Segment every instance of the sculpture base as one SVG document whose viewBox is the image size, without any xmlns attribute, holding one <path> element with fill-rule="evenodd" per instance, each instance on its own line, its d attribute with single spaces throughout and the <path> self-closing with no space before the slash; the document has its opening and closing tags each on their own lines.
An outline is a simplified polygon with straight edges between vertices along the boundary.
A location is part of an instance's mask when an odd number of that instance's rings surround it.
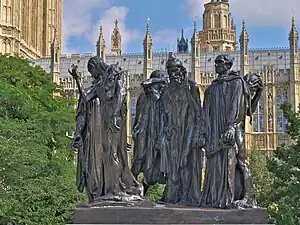
<svg viewBox="0 0 300 225">
<path fill-rule="evenodd" d="M 149 201 L 144 200 L 140 201 L 129 201 L 125 202 L 119 201 L 103 201 L 90 204 L 88 208 L 100 208 L 107 207 L 138 207 L 151 208 L 156 205 L 155 204 Z"/>
<path fill-rule="evenodd" d="M 126 206 L 126 203 L 117 203 L 109 204 L 107 201 L 107 205 L 98 207 L 84 208 L 76 208 L 74 215 L 74 224 L 267 224 L 268 218 L 267 210 L 264 208 L 242 209 L 208 209 L 179 206 L 177 205 L 162 205 L 146 206 L 149 204 L 140 205 L 140 207 L 132 206 Z"/>
</svg>

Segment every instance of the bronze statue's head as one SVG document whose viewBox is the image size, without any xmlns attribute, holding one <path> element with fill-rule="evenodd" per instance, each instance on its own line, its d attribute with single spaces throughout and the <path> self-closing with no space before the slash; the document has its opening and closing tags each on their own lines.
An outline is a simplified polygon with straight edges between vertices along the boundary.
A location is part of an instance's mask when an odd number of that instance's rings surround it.
<svg viewBox="0 0 300 225">
<path fill-rule="evenodd" d="M 215 70 L 217 74 L 224 74 L 228 72 L 231 68 L 233 64 L 233 60 L 229 55 L 225 54 L 221 54 L 216 57 L 214 65 L 215 66 Z"/>
<path fill-rule="evenodd" d="M 121 67 L 118 66 L 118 64 L 113 64 L 109 65 L 106 71 L 105 81 L 103 85 L 104 85 L 105 91 L 108 98 L 112 98 L 115 94 L 116 90 L 116 85 L 118 80 L 122 80 L 123 79 L 121 76 L 124 72 Z"/>
<path fill-rule="evenodd" d="M 169 55 L 169 58 L 166 64 L 166 66 L 167 72 L 170 78 L 170 80 L 174 80 L 178 82 L 178 83 L 182 83 L 185 81 L 186 77 L 186 70 L 183 66 L 181 61 L 180 60 L 175 58 L 173 55 Z"/>
<path fill-rule="evenodd" d="M 141 83 L 143 84 L 142 85 L 147 96 L 148 95 L 152 95 L 158 99 L 162 96 L 161 95 L 164 91 L 169 80 L 168 78 L 168 74 L 163 71 L 157 70 L 156 70 L 151 73 L 150 78 Z"/>
<path fill-rule="evenodd" d="M 96 79 L 97 79 L 104 75 L 109 66 L 103 61 L 103 59 L 97 56 L 93 56 L 95 57 L 90 58 L 87 65 L 88 70 L 93 78 Z"/>
<path fill-rule="evenodd" d="M 248 87 L 252 96 L 256 93 L 263 89 L 263 83 L 261 78 L 260 75 L 254 73 L 250 73 L 250 74 L 245 75 L 243 78 L 247 84 Z"/>
<path fill-rule="evenodd" d="M 164 71 L 160 70 L 155 70 L 150 74 L 150 78 L 160 78 L 164 79 L 163 78 L 167 79 L 169 78 L 168 74 Z"/>
</svg>

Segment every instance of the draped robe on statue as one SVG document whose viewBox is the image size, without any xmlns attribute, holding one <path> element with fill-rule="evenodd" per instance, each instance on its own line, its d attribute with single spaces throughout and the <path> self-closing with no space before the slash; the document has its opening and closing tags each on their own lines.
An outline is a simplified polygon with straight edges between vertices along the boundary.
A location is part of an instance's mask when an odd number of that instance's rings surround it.
<svg viewBox="0 0 300 225">
<path fill-rule="evenodd" d="M 156 97 L 148 90 L 147 95 L 145 92 L 141 93 L 137 101 L 136 115 L 133 127 L 136 136 L 134 142 L 134 155 L 133 164 L 131 169 L 134 175 L 136 175 L 142 171 L 144 175 L 144 179 L 148 185 L 153 185 L 157 183 L 164 183 L 163 176 L 166 171 L 166 157 L 163 151 L 158 151 L 155 146 L 159 137 L 160 125 L 161 100 Z"/>
<path fill-rule="evenodd" d="M 201 202 L 201 206 L 206 207 L 212 207 L 221 208 L 230 207 L 234 200 L 240 199 L 243 182 L 242 173 L 238 167 L 232 172 L 230 163 L 236 163 L 236 156 L 240 149 L 244 147 L 245 125 L 245 121 L 246 115 L 249 110 L 251 102 L 249 91 L 242 77 L 235 72 L 231 72 L 226 78 L 217 78 L 206 90 L 204 94 L 204 103 L 203 108 L 205 116 L 205 123 L 204 128 L 207 135 L 207 145 L 205 150 L 207 158 L 206 165 L 204 185 Z M 227 131 L 231 127 L 235 127 L 235 142 L 233 146 L 229 146 L 222 143 L 221 139 L 221 135 Z"/>
<path fill-rule="evenodd" d="M 168 203 L 188 205 L 199 205 L 201 195 L 200 190 L 201 184 L 202 154 L 202 150 L 193 147 L 193 138 L 198 135 L 199 131 L 198 125 L 201 112 L 201 103 L 199 90 L 194 81 L 188 80 L 185 84 L 180 84 L 175 81 L 171 82 L 167 88 L 162 98 L 164 130 L 164 135 L 161 136 L 164 138 L 165 149 L 160 150 L 166 152 L 167 158 L 167 180 L 164 192 L 164 201 Z"/>
<path fill-rule="evenodd" d="M 116 88 L 116 93 L 113 98 L 109 98 L 105 95 L 99 93 L 99 88 L 94 86 L 90 89 L 95 91 L 95 98 L 86 103 L 80 97 L 77 110 L 75 138 L 74 140 L 76 143 L 76 137 L 80 137 L 84 144 L 79 148 L 78 157 L 77 180 L 78 189 L 81 193 L 85 189 L 90 203 L 97 202 L 97 200 L 108 200 L 123 201 L 140 199 L 141 188 L 131 173 L 128 166 L 125 118 L 126 112 L 125 97 L 121 97 L 120 103 L 120 95 L 124 94 L 118 84 Z M 118 114 L 122 120 L 119 123 L 120 129 L 116 132 L 109 131 L 109 128 L 113 122 L 113 116 L 118 103 L 122 105 Z"/>
</svg>

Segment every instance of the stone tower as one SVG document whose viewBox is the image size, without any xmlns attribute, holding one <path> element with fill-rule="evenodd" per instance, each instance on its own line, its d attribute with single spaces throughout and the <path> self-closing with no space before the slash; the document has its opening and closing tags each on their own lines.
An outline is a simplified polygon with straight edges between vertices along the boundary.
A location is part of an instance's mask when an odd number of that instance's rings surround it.
<svg viewBox="0 0 300 225">
<path fill-rule="evenodd" d="M 292 103 L 293 107 L 294 110 L 298 110 L 298 106 L 300 102 L 300 95 L 299 97 L 300 91 L 300 85 L 298 84 L 300 80 L 299 73 L 299 58 L 298 53 L 299 55 L 298 48 L 299 50 L 298 42 L 299 38 L 298 33 L 296 29 L 295 20 L 294 15 L 292 18 L 292 24 L 291 29 L 289 34 L 290 54 L 290 102 Z"/>
<path fill-rule="evenodd" d="M 105 39 L 104 41 L 103 30 L 102 25 L 100 25 L 100 30 L 98 39 L 96 44 L 97 56 L 101 58 L 105 61 L 106 52 Z"/>
<path fill-rule="evenodd" d="M 59 80 L 60 72 L 60 48 L 59 44 L 57 30 L 55 29 L 54 33 L 54 37 L 52 41 L 50 51 L 51 49 L 51 66 L 50 64 L 52 78 L 52 82 L 55 84 L 60 85 L 60 78 Z"/>
<path fill-rule="evenodd" d="M 203 29 L 200 33 L 201 42 L 201 51 L 212 52 L 212 51 L 217 52 L 222 52 L 226 51 L 228 52 L 236 50 L 236 27 L 230 13 L 228 0 L 211 0 L 210 2 L 205 4 L 204 7 L 205 9 L 203 15 Z"/>
<path fill-rule="evenodd" d="M 0 40 L 0 53 L 15 54 L 27 58 L 33 59 L 45 56 L 50 56 L 51 43 L 52 43 L 54 31 L 56 28 L 59 42 L 62 45 L 62 0 L 8 0 L 6 1 L 0 1 L 0 13 L 1 17 L 0 24 L 0 29 L 1 33 Z"/>
<path fill-rule="evenodd" d="M 192 62 L 191 69 L 192 67 L 191 75 L 191 79 L 195 80 L 198 84 L 200 81 L 199 82 L 200 77 L 200 55 L 201 47 L 200 49 L 201 43 L 201 41 L 199 37 L 199 33 L 197 31 L 196 21 L 194 21 L 194 28 L 193 35 L 191 41 L 191 46 Z"/>
<path fill-rule="evenodd" d="M 177 52 L 180 53 L 187 53 L 188 51 L 188 39 L 185 39 L 184 36 L 184 30 L 182 29 L 181 33 L 181 37 L 180 41 L 178 38 L 177 41 Z"/>
<path fill-rule="evenodd" d="M 121 36 L 120 31 L 118 25 L 118 20 L 115 20 L 115 27 L 113 31 L 113 33 L 111 37 L 111 52 L 117 54 L 117 55 L 121 55 Z"/>
<path fill-rule="evenodd" d="M 245 22 L 243 19 L 242 25 L 242 29 L 239 40 L 240 44 L 240 75 L 242 76 L 246 75 L 249 71 L 249 55 L 248 51 L 249 37 L 246 28 Z"/>
<path fill-rule="evenodd" d="M 144 77 L 145 79 L 150 77 L 152 70 L 152 38 L 150 34 L 149 22 L 149 18 L 148 17 L 146 28 L 146 32 L 145 37 L 143 43 L 143 48 L 144 60 L 143 71 Z"/>
</svg>

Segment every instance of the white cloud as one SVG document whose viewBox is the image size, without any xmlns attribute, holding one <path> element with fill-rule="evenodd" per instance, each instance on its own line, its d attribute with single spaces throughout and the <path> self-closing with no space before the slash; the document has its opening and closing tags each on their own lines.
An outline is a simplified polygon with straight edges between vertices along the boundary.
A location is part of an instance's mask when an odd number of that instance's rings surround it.
<svg viewBox="0 0 300 225">
<path fill-rule="evenodd" d="M 154 51 L 157 46 L 164 46 L 164 48 L 168 48 L 168 50 L 173 51 L 176 46 L 177 46 L 176 39 L 180 37 L 180 34 L 178 30 L 168 29 L 163 29 L 165 30 L 160 30 L 153 33 L 152 35 L 152 39 L 154 47 Z"/>
<path fill-rule="evenodd" d="M 292 14 L 294 10 L 297 21 L 300 27 L 300 13 L 299 0 L 250 0 L 252 1 L 246 0 L 231 0 L 230 2 L 232 14 L 236 19 L 236 24 L 244 18 L 248 24 L 259 26 L 278 26 L 285 27 L 290 26 Z"/>
<path fill-rule="evenodd" d="M 132 41 L 134 41 L 141 37 L 140 32 L 136 30 L 130 29 L 126 26 L 126 18 L 130 10 L 126 7 L 120 6 L 111 6 L 110 0 L 65 0 L 63 5 L 64 9 L 63 20 L 63 53 L 73 53 L 80 52 L 80 47 L 70 47 L 69 41 L 71 37 L 83 37 L 87 39 L 94 47 L 99 34 L 99 29 L 100 21 L 102 22 L 105 41 L 106 41 L 107 50 L 110 50 L 111 35 L 114 27 L 114 22 L 117 18 L 119 22 L 119 26 L 122 38 L 122 50 L 125 51 L 128 44 Z M 96 22 L 92 20 L 93 12 L 95 15 L 95 12 L 99 12 L 99 21 Z"/>
<path fill-rule="evenodd" d="M 192 18 L 202 19 L 202 15 L 204 10 L 204 4 L 210 1 L 206 0 L 186 0 L 186 6 L 189 12 L 189 16 Z"/>
<path fill-rule="evenodd" d="M 131 29 L 126 26 L 126 19 L 128 12 L 129 14 L 129 10 L 127 7 L 121 6 L 113 6 L 108 9 L 104 11 L 100 19 L 96 24 L 97 25 L 93 26 L 91 34 L 88 34 L 87 38 L 91 43 L 95 44 L 97 39 L 98 40 L 100 23 L 102 24 L 103 29 L 103 33 L 106 44 L 107 51 L 110 51 L 111 41 L 111 37 L 113 30 L 115 26 L 115 20 L 118 19 L 118 23 L 121 35 L 122 41 L 122 51 L 126 51 L 127 49 L 127 45 L 131 42 L 141 39 L 142 41 L 142 37 L 143 35 L 140 31 L 133 29 Z"/>
<path fill-rule="evenodd" d="M 89 33 L 92 25 L 92 9 L 100 9 L 104 7 L 108 7 L 110 3 L 109 0 L 83 0 L 85 1 L 79 0 L 65 0 L 63 4 L 63 52 L 67 51 L 67 47 L 69 43 L 69 38 L 73 36 L 82 36 L 87 33 Z"/>
<path fill-rule="evenodd" d="M 299 0 L 235 0 L 229 0 L 230 10 L 235 20 L 236 24 L 240 24 L 243 18 L 245 19 L 247 24 L 258 26 L 274 26 L 289 27 L 291 23 L 291 18 L 293 10 L 295 14 L 298 26 L 300 27 L 300 13 Z M 211 0 L 186 0 L 185 3 L 188 10 L 191 18 L 196 16 L 202 20 L 202 16 L 204 8 L 204 4 Z"/>
</svg>

